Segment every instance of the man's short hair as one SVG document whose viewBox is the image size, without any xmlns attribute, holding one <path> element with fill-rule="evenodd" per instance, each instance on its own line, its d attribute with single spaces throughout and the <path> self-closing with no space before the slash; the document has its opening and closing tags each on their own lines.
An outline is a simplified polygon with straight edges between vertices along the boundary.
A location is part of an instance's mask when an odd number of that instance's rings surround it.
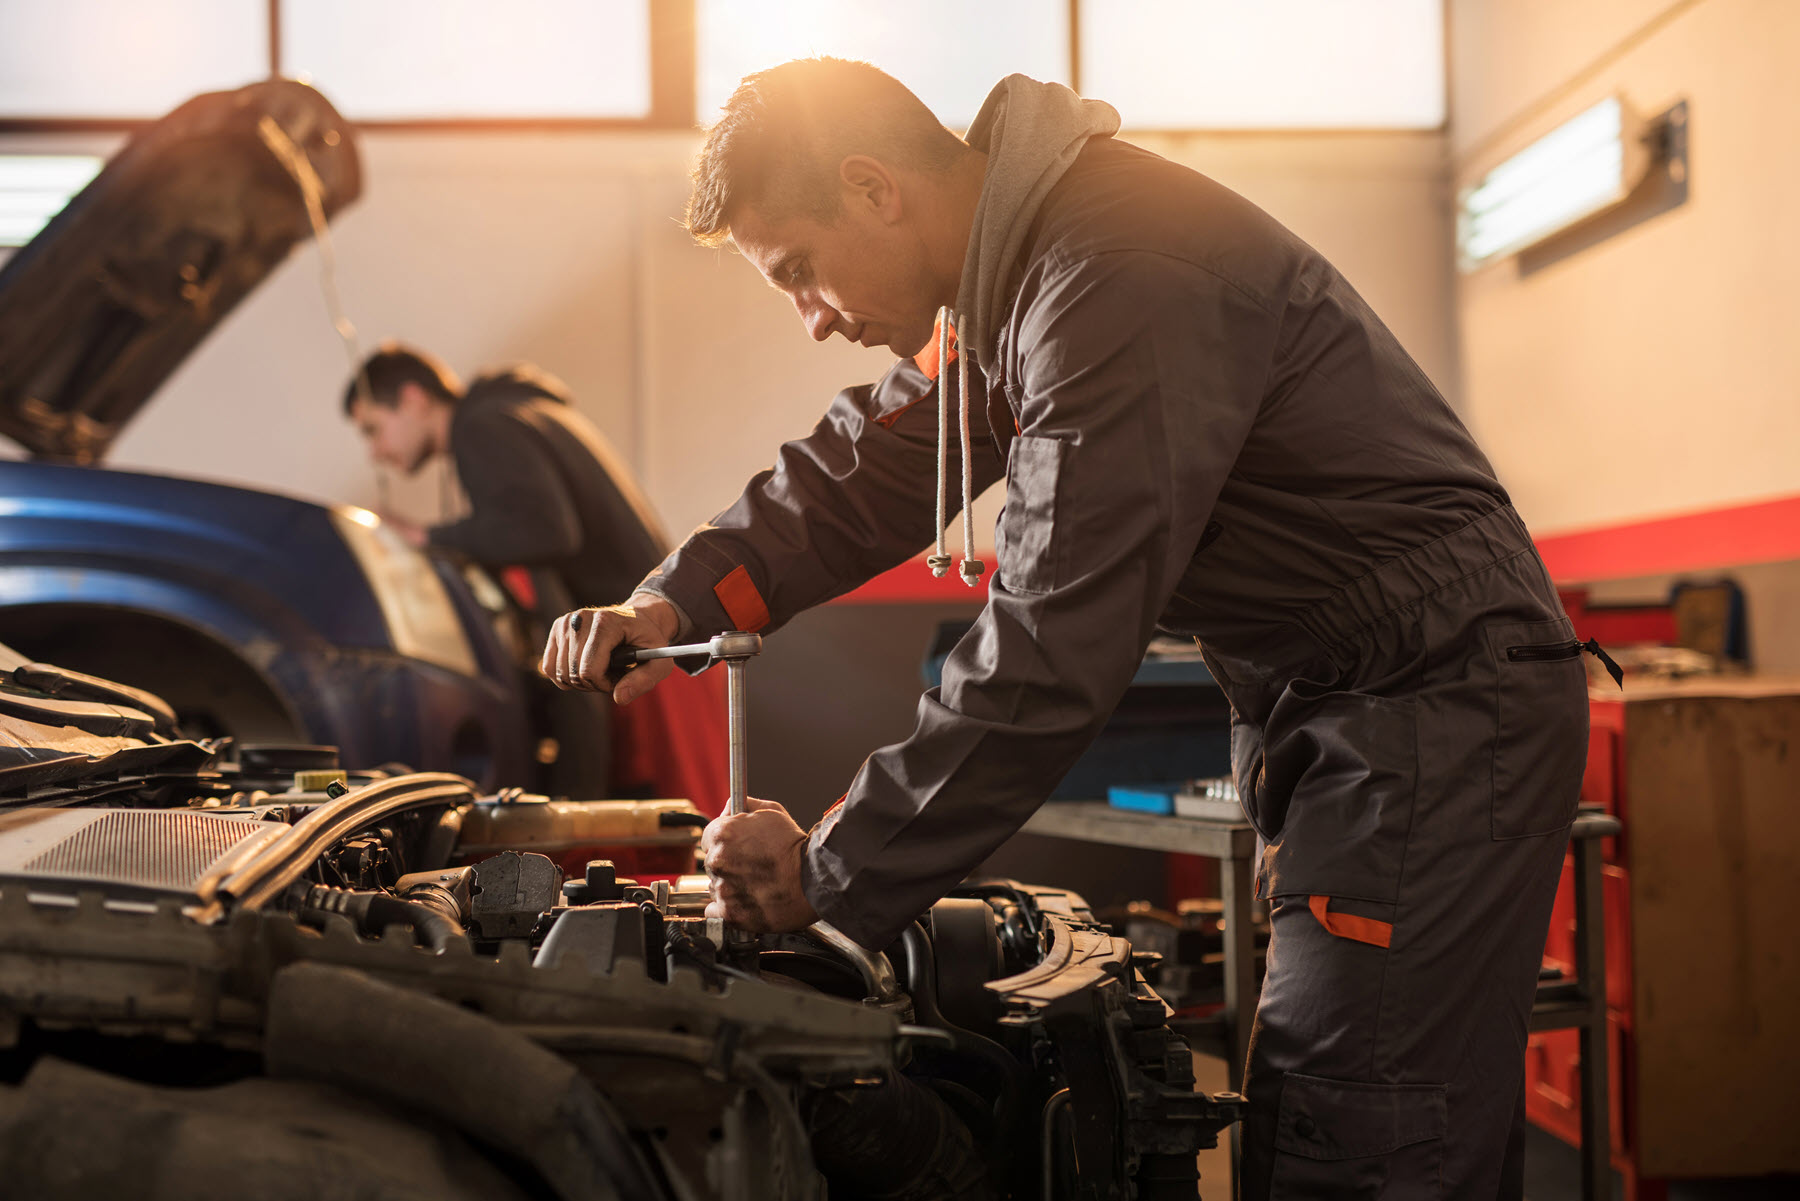
<svg viewBox="0 0 1800 1201">
<path fill-rule="evenodd" d="M 363 363 L 346 387 L 343 404 L 346 415 L 351 414 L 357 398 L 365 396 L 373 403 L 392 408 L 398 403 L 398 392 L 403 384 L 414 383 L 436 399 L 453 404 L 460 398 L 460 388 L 455 376 L 441 360 L 419 349 L 393 341 L 385 341 Z"/>
<path fill-rule="evenodd" d="M 773 215 L 805 215 L 827 223 L 837 216 L 839 204 L 838 166 L 847 157 L 863 153 L 895 166 L 921 170 L 947 171 L 968 148 L 907 87 L 869 63 L 828 57 L 795 60 L 746 77 L 730 97 L 719 120 L 710 128 L 695 170 L 685 221 L 689 231 L 702 245 L 717 246 L 729 237 L 732 217 L 749 205 Z"/>
</svg>

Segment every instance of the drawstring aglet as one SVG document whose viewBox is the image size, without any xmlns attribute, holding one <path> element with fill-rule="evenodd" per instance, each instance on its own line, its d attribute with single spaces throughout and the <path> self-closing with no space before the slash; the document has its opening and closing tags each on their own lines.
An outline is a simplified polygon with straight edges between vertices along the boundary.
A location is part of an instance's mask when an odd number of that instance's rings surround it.
<svg viewBox="0 0 1800 1201">
<path fill-rule="evenodd" d="M 950 315 L 948 308 L 940 308 L 937 321 L 938 349 L 937 391 L 938 395 L 938 424 L 936 466 L 934 553 L 926 560 L 935 578 L 943 578 L 951 563 L 945 536 L 945 490 L 947 481 L 949 402 L 947 362 L 949 357 Z"/>
<path fill-rule="evenodd" d="M 972 588 L 977 586 L 985 570 L 985 565 L 982 560 L 965 558 L 960 565 L 959 573 L 963 582 L 968 586 Z"/>
</svg>

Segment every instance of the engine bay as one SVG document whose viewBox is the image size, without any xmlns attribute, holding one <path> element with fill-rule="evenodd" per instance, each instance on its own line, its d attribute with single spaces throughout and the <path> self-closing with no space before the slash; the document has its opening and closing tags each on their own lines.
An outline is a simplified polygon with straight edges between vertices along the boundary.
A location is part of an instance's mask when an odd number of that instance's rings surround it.
<svg viewBox="0 0 1800 1201">
<path fill-rule="evenodd" d="M 0 710 L 16 753 L 0 765 L 0 1171 L 31 1197 L 169 1196 L 222 1197 L 357 1196 L 525 1196 L 724 1199 L 846 1197 L 1195 1198 L 1195 1153 L 1238 1118 L 1240 1098 L 1195 1092 L 1190 1055 L 1145 976 L 1154 960 L 1102 925 L 1077 894 L 1005 880 L 968 880 L 877 953 L 829 931 L 753 935 L 710 920 L 695 848 L 706 819 L 685 801 L 568 801 L 510 791 L 485 795 L 454 774 L 342 770 L 329 747 L 231 746 L 159 732 L 153 701 L 13 667 Z M 56 1176 L 58 1163 L 109 1164 L 109 1171 Z"/>
</svg>

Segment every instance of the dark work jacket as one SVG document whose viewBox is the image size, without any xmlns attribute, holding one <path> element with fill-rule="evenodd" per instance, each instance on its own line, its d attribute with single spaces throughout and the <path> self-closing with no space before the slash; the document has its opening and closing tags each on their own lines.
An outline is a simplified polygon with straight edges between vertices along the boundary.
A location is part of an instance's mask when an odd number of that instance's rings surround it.
<svg viewBox="0 0 1800 1201">
<path fill-rule="evenodd" d="M 1323 257 L 1256 207 L 1208 178 L 1108 136 L 1091 137 L 1039 208 L 1006 284 L 1010 300 L 978 359 L 993 366 L 986 384 L 989 438 L 975 449 L 977 488 L 1005 471 L 1007 500 L 997 530 L 998 563 L 984 612 L 947 661 L 942 686 L 923 695 L 912 736 L 871 755 L 839 805 L 811 833 L 802 871 L 806 894 L 823 917 L 868 947 L 880 947 L 1028 819 L 1104 725 L 1157 630 L 1198 638 L 1235 705 L 1234 679 L 1266 681 L 1325 652 L 1308 621 L 1358 580 L 1437 541 L 1511 508 L 1487 461 L 1440 394 L 1356 292 Z M 923 372 L 903 361 L 879 385 L 842 392 L 811 436 L 787 446 L 733 507 L 702 528 L 645 583 L 680 606 L 698 636 L 741 624 L 765 605 L 767 629 L 915 554 L 932 538 L 935 416 Z"/>
<path fill-rule="evenodd" d="M 455 408 L 449 446 L 470 507 L 468 517 L 430 529 L 429 544 L 456 551 L 488 567 L 520 566 L 549 570 L 558 578 L 574 605 L 603 605 L 625 600 L 638 580 L 667 553 L 669 541 L 629 472 L 598 430 L 572 407 L 560 382 L 526 367 L 516 367 L 475 379 Z"/>
</svg>

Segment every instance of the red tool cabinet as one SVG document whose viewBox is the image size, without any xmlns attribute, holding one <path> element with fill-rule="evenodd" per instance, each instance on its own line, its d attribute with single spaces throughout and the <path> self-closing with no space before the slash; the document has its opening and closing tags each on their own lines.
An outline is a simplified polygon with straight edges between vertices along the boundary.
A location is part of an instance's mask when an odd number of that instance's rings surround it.
<svg viewBox="0 0 1800 1201">
<path fill-rule="evenodd" d="M 1661 1197 L 1666 1179 L 1800 1171 L 1800 1138 L 1793 1133 L 1800 1093 L 1800 938 L 1793 920 L 1792 884 L 1800 875 L 1800 681 L 1741 678 L 1632 688 L 1626 696 L 1595 692 L 1583 802 L 1601 805 L 1624 822 L 1621 836 L 1606 840 L 1603 874 L 1612 1111 L 1612 1163 L 1623 1175 L 1626 1199 Z M 1533 1032 L 1526 1059 L 1527 1114 L 1536 1125 L 1579 1146 L 1579 1060 L 1575 1030 Z M 1575 975 L 1573 872 L 1566 865 L 1546 945 L 1545 965 Z"/>
</svg>

